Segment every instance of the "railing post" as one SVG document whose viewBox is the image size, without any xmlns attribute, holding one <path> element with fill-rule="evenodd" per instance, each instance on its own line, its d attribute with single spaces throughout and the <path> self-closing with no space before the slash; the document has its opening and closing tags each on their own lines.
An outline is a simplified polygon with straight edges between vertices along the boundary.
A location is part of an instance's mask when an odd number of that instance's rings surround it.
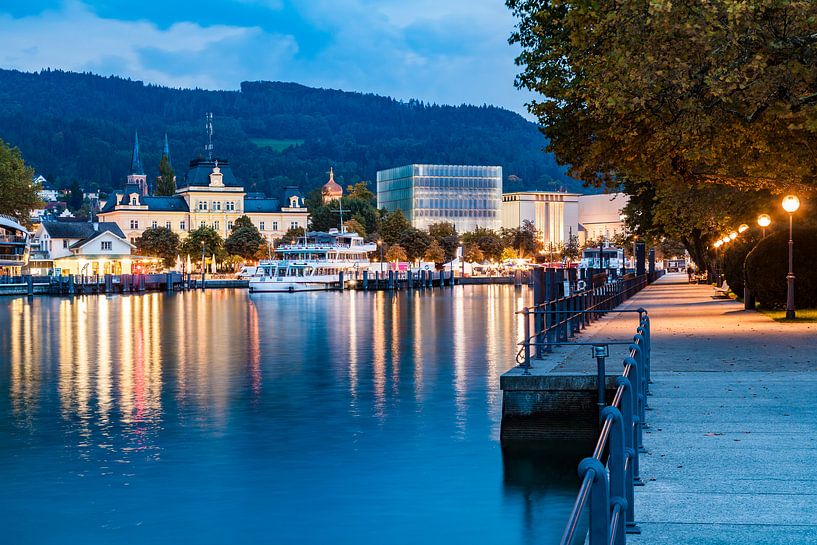
<svg viewBox="0 0 817 545">
<path fill-rule="evenodd" d="M 644 348 L 645 343 L 644 338 L 641 334 L 637 333 L 633 338 L 633 344 L 629 346 L 631 350 L 635 350 L 635 358 L 638 360 L 641 373 L 640 377 L 641 379 L 640 391 L 644 395 L 643 410 L 648 410 L 647 392 L 646 367 Z M 648 428 L 646 421 L 644 421 L 643 427 Z M 641 416 L 642 420 L 646 417 L 642 412 Z"/>
<path fill-rule="evenodd" d="M 593 471 L 593 476 L 590 493 L 589 522 L 589 545 L 609 545 L 610 507 L 608 487 L 607 471 L 599 460 L 589 457 L 582 460 L 579 465 L 579 475 L 583 478 L 588 471 Z"/>
<path fill-rule="evenodd" d="M 636 447 L 639 452 L 646 452 L 643 446 L 643 440 L 644 414 L 643 408 L 644 398 L 642 391 L 642 374 L 639 361 L 637 359 L 628 356 L 624 361 L 625 365 L 629 363 L 635 370 L 635 374 L 633 382 L 636 395 L 635 414 L 637 418 L 636 430 L 637 434 L 637 442 Z M 631 350 L 635 345 L 629 345 Z"/>
<path fill-rule="evenodd" d="M 624 448 L 629 461 L 625 478 L 626 492 L 626 497 L 628 504 L 626 522 L 626 533 L 641 533 L 635 522 L 634 513 L 634 486 L 638 483 L 642 484 L 639 474 L 639 459 L 638 452 L 635 446 L 635 423 L 633 418 L 634 394 L 632 384 L 626 376 L 619 376 L 616 380 L 616 385 L 623 388 L 620 411 L 623 419 L 624 435 Z"/>
<path fill-rule="evenodd" d="M 629 503 L 627 497 L 627 489 L 633 485 L 627 482 L 627 472 L 625 468 L 626 459 L 624 422 L 621 412 L 613 406 L 608 406 L 602 412 L 602 421 L 606 418 L 610 418 L 611 424 L 609 439 L 609 453 L 607 464 L 609 471 L 610 500 L 611 505 L 618 504 L 622 509 L 620 513 L 620 521 L 616 526 L 614 535 L 611 534 L 609 544 L 614 545 L 625 545 L 625 521 Z"/>
<path fill-rule="evenodd" d="M 645 368 L 647 385 L 651 384 L 651 346 L 650 323 L 650 319 L 645 309 L 642 321 L 642 327 L 644 331 L 643 335 L 645 340 L 645 354 L 646 370 Z M 647 386 L 647 390 L 649 391 L 649 386 Z"/>
<path fill-rule="evenodd" d="M 524 337 L 523 341 L 524 355 L 524 374 L 530 374 L 530 370 L 531 366 L 530 361 L 530 341 L 531 337 L 530 330 L 530 319 L 528 306 L 523 308 L 524 324 Z"/>
</svg>

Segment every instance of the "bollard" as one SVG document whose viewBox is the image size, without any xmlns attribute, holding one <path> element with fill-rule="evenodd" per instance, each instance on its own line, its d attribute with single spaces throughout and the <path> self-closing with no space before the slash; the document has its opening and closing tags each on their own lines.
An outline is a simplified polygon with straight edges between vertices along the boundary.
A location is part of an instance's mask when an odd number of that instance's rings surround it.
<svg viewBox="0 0 817 545">
<path fill-rule="evenodd" d="M 344 290 L 344 283 L 345 285 L 344 276 L 344 271 L 339 271 L 338 277 L 339 279 L 339 290 L 342 291 Z"/>
<path fill-rule="evenodd" d="M 407 289 L 413 289 L 413 278 L 412 271 L 408 270 L 410 271 L 407 271 Z"/>
<path fill-rule="evenodd" d="M 591 471 L 593 475 L 590 492 L 589 545 L 609 545 L 610 507 L 608 492 L 608 486 L 607 471 L 598 459 L 589 457 L 582 460 L 579 466 L 579 475 L 583 478 Z"/>
<path fill-rule="evenodd" d="M 68 277 L 68 294 L 70 295 L 74 295 L 75 293 L 75 279 L 73 274 L 69 274 Z"/>
<path fill-rule="evenodd" d="M 368 290 L 369 286 L 368 279 L 368 271 L 364 269 L 363 274 L 363 287 L 364 291 Z"/>
<path fill-rule="evenodd" d="M 139 274 L 138 277 L 138 290 L 143 293 L 146 289 L 146 284 L 145 275 L 143 274 Z"/>
<path fill-rule="evenodd" d="M 389 270 L 388 273 L 388 287 L 389 291 L 394 289 L 394 271 Z"/>
<path fill-rule="evenodd" d="M 609 354 L 608 345 L 593 345 L 593 354 L 597 362 L 597 406 L 598 406 L 600 422 L 603 422 L 603 413 L 606 403 L 605 395 L 606 391 L 606 380 L 605 359 Z"/>
</svg>

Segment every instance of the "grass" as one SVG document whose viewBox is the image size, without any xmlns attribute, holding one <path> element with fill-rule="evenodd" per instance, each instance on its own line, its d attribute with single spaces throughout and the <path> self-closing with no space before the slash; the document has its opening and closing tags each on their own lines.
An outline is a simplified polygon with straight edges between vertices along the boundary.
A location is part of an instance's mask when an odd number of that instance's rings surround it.
<svg viewBox="0 0 817 545">
<path fill-rule="evenodd" d="M 300 145 L 304 143 L 304 140 L 300 139 L 277 139 L 259 138 L 249 139 L 253 144 L 260 148 L 268 148 L 278 152 L 280 152 L 286 149 Z"/>
<path fill-rule="evenodd" d="M 789 320 L 785 318 L 786 310 L 776 310 L 762 309 L 758 308 L 758 311 L 775 320 L 775 321 L 787 323 L 817 323 L 817 308 L 807 309 L 796 309 L 796 318 L 793 320 Z"/>
</svg>

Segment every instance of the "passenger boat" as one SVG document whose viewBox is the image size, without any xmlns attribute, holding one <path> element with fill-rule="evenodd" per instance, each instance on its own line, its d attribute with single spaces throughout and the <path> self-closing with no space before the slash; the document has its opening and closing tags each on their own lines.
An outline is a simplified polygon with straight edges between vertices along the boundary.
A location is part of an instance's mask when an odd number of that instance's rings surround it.
<svg viewBox="0 0 817 545">
<path fill-rule="evenodd" d="M 368 255 L 377 248 L 374 243 L 366 243 L 362 237 L 353 232 L 340 232 L 336 229 L 332 229 L 328 232 L 310 232 L 294 243 L 282 245 L 275 249 L 274 259 L 261 261 L 254 276 L 249 277 L 249 292 L 289 292 L 326 290 L 330 289 L 340 281 L 340 273 L 344 273 L 344 280 L 354 278 L 357 273 L 366 270 L 370 264 Z"/>
<path fill-rule="evenodd" d="M 27 229 L 19 223 L 13 217 L 0 214 L 0 275 L 20 275 L 22 268 L 28 264 L 30 235 Z"/>
</svg>

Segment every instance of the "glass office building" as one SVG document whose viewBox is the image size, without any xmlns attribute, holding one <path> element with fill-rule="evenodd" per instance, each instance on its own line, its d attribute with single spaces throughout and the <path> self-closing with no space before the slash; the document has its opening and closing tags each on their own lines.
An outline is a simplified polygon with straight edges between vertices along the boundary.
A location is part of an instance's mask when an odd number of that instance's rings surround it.
<svg viewBox="0 0 817 545">
<path fill-rule="evenodd" d="M 400 209 L 415 228 L 425 229 L 432 223 L 452 222 L 460 233 L 470 231 L 478 226 L 494 229 L 501 228 L 502 170 L 499 166 L 440 165 L 413 164 L 377 172 L 377 192 L 378 208 L 384 208 L 389 211 Z"/>
</svg>

